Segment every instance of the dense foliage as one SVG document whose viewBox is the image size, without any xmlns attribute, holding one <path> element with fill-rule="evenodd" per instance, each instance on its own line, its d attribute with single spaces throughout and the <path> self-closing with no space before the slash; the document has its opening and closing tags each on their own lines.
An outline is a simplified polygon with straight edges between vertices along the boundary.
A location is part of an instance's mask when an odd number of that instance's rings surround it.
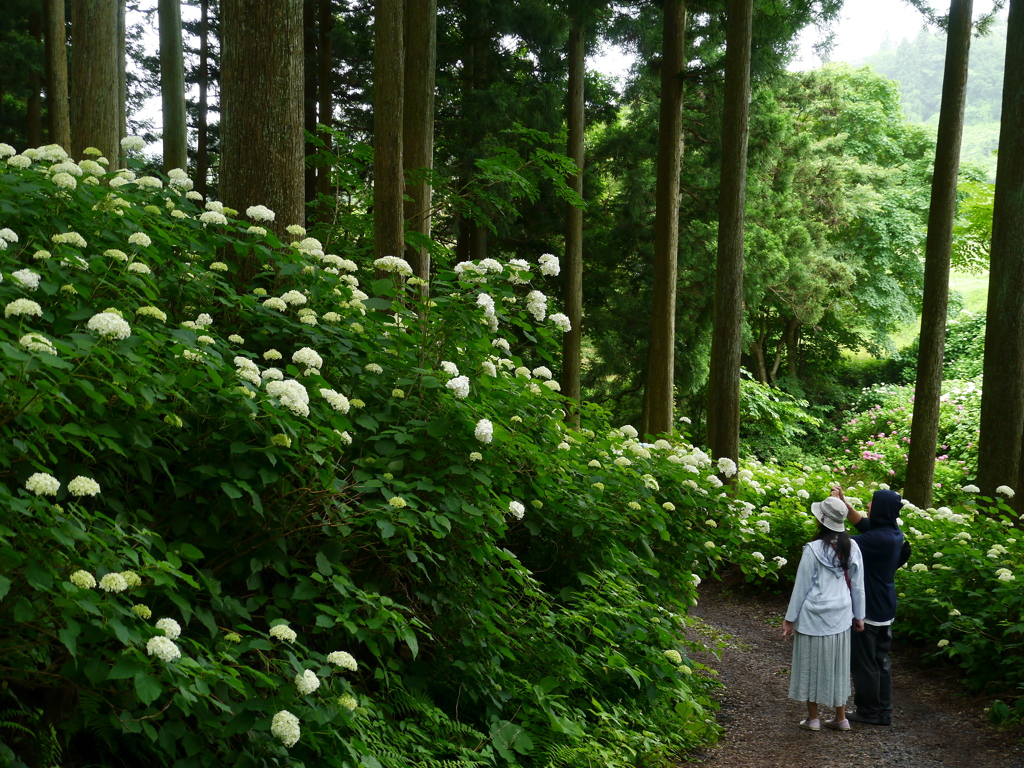
<svg viewBox="0 0 1024 768">
<path fill-rule="evenodd" d="M 4 451 L 0 456 L 0 602 L 4 725 L 13 736 L 4 760 L 34 763 L 44 749 L 65 748 L 65 764 L 151 761 L 163 765 L 331 764 L 600 765 L 661 764 L 677 751 L 715 737 L 709 676 L 701 675 L 679 633 L 697 581 L 727 557 L 752 576 L 775 574 L 780 564 L 762 557 L 767 531 L 747 524 L 753 503 L 724 496 L 710 459 L 686 442 L 640 445 L 632 428 L 611 429 L 599 411 L 588 410 L 583 431 L 566 428 L 547 353 L 565 323 L 535 284 L 558 270 L 557 260 L 484 262 L 439 271 L 426 304 L 402 260 L 355 261 L 300 231 L 288 245 L 215 202 L 202 202 L 179 171 L 168 180 L 66 161 L 58 147 L 8 157 L 0 181 L 4 249 L 0 252 Z M 238 291 L 233 276 L 257 263 L 256 286 Z M 256 207 L 248 215 L 267 220 L 273 213 Z"/>
</svg>

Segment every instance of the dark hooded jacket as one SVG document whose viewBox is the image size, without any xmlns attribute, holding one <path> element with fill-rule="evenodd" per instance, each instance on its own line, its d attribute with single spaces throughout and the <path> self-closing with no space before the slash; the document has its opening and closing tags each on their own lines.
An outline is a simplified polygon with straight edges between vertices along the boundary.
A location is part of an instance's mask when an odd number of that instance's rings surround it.
<svg viewBox="0 0 1024 768">
<path fill-rule="evenodd" d="M 865 619 L 876 622 L 887 622 L 895 618 L 897 599 L 894 581 L 895 571 L 909 559 L 909 547 L 905 546 L 904 537 L 896 522 L 902 508 L 901 496 L 890 490 L 878 490 L 873 494 L 870 517 L 865 517 L 855 526 L 860 533 L 855 538 L 863 556 L 866 599 Z"/>
</svg>

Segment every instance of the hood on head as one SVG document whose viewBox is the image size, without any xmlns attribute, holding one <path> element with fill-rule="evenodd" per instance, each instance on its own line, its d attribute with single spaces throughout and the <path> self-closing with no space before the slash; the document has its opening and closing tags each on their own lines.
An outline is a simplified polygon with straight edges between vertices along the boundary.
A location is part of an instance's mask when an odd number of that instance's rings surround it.
<svg viewBox="0 0 1024 768">
<path fill-rule="evenodd" d="M 897 527 L 896 521 L 902 510 L 902 500 L 899 494 L 890 490 L 876 490 L 872 496 L 870 518 L 872 526 L 891 527 Z"/>
</svg>

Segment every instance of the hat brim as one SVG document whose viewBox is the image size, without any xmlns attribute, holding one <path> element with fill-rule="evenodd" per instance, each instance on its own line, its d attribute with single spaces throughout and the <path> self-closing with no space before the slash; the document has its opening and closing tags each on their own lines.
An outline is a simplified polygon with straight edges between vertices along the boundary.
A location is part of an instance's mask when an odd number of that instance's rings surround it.
<svg viewBox="0 0 1024 768">
<path fill-rule="evenodd" d="M 823 502 L 813 502 L 811 506 L 812 513 L 819 523 L 829 529 L 837 532 L 841 532 L 845 530 L 844 522 L 834 521 L 824 516 L 821 507 Z"/>
</svg>

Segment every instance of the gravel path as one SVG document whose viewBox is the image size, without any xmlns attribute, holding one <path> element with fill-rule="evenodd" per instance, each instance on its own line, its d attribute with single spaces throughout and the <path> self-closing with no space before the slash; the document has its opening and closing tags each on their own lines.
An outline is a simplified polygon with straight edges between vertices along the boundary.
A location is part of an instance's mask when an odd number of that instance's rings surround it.
<svg viewBox="0 0 1024 768">
<path fill-rule="evenodd" d="M 787 699 L 792 643 L 782 639 L 781 624 L 788 598 L 777 596 L 740 596 L 724 593 L 718 584 L 704 584 L 700 602 L 691 612 L 705 623 L 705 629 L 691 632 L 690 637 L 713 647 L 719 639 L 727 643 L 720 661 L 709 654 L 700 660 L 718 670 L 723 687 L 718 696 L 721 707 L 717 717 L 726 732 L 717 746 L 691 756 L 694 765 L 710 768 L 849 768 L 855 766 L 894 768 L 1024 768 L 1024 747 L 1020 746 L 1022 733 L 992 728 L 984 711 L 986 702 L 969 698 L 957 681 L 957 670 L 930 667 L 916 660 L 913 650 L 900 649 L 898 633 L 893 648 L 894 710 L 892 727 L 852 724 L 851 732 L 808 732 L 796 725 L 807 713 L 804 705 Z M 832 715 L 830 709 L 822 709 L 823 720 Z"/>
</svg>

